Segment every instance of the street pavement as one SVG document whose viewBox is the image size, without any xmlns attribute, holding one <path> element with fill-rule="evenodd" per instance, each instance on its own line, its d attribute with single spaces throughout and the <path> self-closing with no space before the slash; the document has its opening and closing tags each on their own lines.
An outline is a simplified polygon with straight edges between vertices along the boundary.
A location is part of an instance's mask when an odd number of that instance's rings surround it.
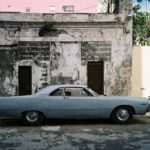
<svg viewBox="0 0 150 150">
<path fill-rule="evenodd" d="M 42 126 L 34 127 L 24 126 L 20 120 L 6 119 L 0 119 L 0 150 L 150 150 L 150 114 L 148 114 L 144 116 L 137 116 L 127 125 L 117 125 L 108 120 L 47 120 Z"/>
</svg>

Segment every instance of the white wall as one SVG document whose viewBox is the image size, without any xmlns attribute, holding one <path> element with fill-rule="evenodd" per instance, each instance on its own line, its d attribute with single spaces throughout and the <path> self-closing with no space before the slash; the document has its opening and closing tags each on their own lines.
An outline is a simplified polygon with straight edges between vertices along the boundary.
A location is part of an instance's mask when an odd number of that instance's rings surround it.
<svg viewBox="0 0 150 150">
<path fill-rule="evenodd" d="M 150 96 L 150 47 L 148 46 L 145 46 L 141 47 L 135 47 L 133 48 L 132 71 L 132 96 L 139 96 L 146 97 Z"/>
</svg>

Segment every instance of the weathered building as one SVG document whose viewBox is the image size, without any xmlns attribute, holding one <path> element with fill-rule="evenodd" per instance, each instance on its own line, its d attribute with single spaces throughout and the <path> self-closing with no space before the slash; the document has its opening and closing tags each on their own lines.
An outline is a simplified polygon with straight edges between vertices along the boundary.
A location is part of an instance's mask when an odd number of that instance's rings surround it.
<svg viewBox="0 0 150 150">
<path fill-rule="evenodd" d="M 131 87 L 131 61 L 132 39 L 132 18 L 128 16 L 128 12 L 131 8 L 131 4 L 130 1 L 120 1 L 120 12 L 117 14 L 35 14 L 13 13 L 0 13 L 0 95 L 18 95 L 34 93 L 41 88 L 51 84 L 63 84 L 68 83 L 87 84 L 98 92 L 107 94 L 108 95 L 130 95 Z"/>
</svg>

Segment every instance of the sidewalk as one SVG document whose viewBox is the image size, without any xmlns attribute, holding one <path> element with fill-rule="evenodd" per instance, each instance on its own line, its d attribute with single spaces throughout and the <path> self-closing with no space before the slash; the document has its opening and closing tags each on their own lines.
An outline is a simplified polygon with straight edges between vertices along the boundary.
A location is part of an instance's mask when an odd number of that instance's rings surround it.
<svg viewBox="0 0 150 150">
<path fill-rule="evenodd" d="M 148 112 L 144 115 L 146 116 L 150 116 L 150 112 Z"/>
</svg>

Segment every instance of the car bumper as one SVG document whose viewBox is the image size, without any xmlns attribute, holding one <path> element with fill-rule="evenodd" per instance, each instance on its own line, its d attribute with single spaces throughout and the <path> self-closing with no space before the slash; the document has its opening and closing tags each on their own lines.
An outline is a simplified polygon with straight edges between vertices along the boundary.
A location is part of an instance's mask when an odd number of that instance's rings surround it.
<svg viewBox="0 0 150 150">
<path fill-rule="evenodd" d="M 149 99 L 147 108 L 146 112 L 150 112 L 150 99 Z"/>
</svg>

